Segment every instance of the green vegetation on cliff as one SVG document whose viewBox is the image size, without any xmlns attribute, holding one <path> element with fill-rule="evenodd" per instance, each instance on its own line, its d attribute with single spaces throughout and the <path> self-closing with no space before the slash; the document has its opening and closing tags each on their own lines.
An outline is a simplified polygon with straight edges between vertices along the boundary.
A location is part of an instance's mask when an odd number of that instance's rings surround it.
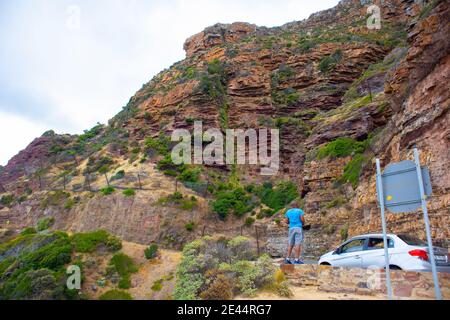
<svg viewBox="0 0 450 320">
<path fill-rule="evenodd" d="M 29 300 L 33 299 L 44 300 L 79 299 L 80 297 L 77 290 L 68 290 L 66 284 L 67 278 L 66 267 L 71 264 L 79 265 L 81 261 L 71 259 L 74 251 L 83 252 L 92 252 L 102 242 L 110 251 L 117 251 L 121 246 L 121 241 L 103 231 L 83 234 L 75 234 L 70 237 L 65 232 L 56 232 L 45 234 L 37 234 L 33 228 L 27 228 L 19 235 L 7 242 L 0 244 L 0 300 L 8 299 Z"/>
<path fill-rule="evenodd" d="M 117 273 L 120 277 L 118 285 L 119 289 L 129 289 L 131 286 L 131 281 L 130 277 L 132 273 L 138 272 L 138 269 L 134 262 L 132 258 L 123 253 L 116 253 L 111 259 L 109 263 L 108 270 L 109 274 L 113 273 Z"/>
<path fill-rule="evenodd" d="M 327 144 L 319 149 L 317 155 L 317 159 L 323 159 L 329 157 L 333 158 L 337 158 L 346 157 L 355 154 L 360 154 L 364 152 L 368 145 L 368 141 L 357 141 L 351 138 L 346 137 L 342 137 L 335 140 Z"/>
<path fill-rule="evenodd" d="M 212 203 L 212 209 L 224 220 L 230 213 L 240 217 L 249 212 L 262 203 L 272 209 L 270 215 L 283 208 L 299 196 L 297 188 L 294 183 L 287 181 L 282 181 L 274 185 L 269 182 L 259 186 L 249 185 L 244 188 L 239 183 L 236 187 L 231 184 L 220 184 L 217 191 L 214 193 L 215 199 Z M 259 200 L 255 203 L 255 197 Z"/>
<path fill-rule="evenodd" d="M 116 251 L 121 249 L 122 245 L 120 239 L 111 235 L 107 232 L 103 230 L 91 232 L 85 233 L 78 233 L 71 236 L 70 238 L 76 252 L 81 252 L 83 253 L 92 252 L 102 245 L 112 251 Z"/>
</svg>

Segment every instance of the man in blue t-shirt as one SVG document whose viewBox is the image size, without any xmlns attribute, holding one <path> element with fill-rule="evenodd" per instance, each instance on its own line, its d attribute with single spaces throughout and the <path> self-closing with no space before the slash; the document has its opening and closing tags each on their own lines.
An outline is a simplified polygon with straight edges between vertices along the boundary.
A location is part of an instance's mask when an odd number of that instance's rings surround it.
<svg viewBox="0 0 450 320">
<path fill-rule="evenodd" d="M 291 257 L 293 249 L 295 249 L 295 259 L 293 264 L 304 264 L 300 259 L 302 247 L 303 239 L 303 226 L 305 223 L 304 213 L 303 210 L 299 209 L 297 203 L 293 203 L 291 209 L 286 212 L 285 217 L 286 221 L 289 225 L 289 232 L 288 249 L 287 256 L 285 260 L 285 264 L 292 264 Z"/>
</svg>

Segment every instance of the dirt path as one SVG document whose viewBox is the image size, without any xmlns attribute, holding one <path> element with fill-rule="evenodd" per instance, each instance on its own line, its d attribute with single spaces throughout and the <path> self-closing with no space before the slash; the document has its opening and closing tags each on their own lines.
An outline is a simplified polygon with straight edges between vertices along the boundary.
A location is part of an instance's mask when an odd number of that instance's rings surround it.
<svg viewBox="0 0 450 320">
<path fill-rule="evenodd" d="M 175 274 L 176 268 L 181 258 L 181 253 L 176 251 L 160 250 L 158 258 L 148 261 L 143 254 L 147 246 L 134 243 L 123 241 L 122 252 L 131 257 L 139 268 L 138 272 L 131 275 L 132 288 L 127 290 L 135 300 L 156 300 L 171 299 L 171 295 L 175 284 Z M 108 281 L 106 287 L 100 287 L 97 282 L 100 279 L 105 278 L 104 272 L 112 256 L 112 253 L 98 254 L 92 255 L 88 255 L 84 256 L 92 262 L 86 266 L 85 280 L 83 284 L 83 291 L 92 299 L 97 299 L 108 290 L 115 289 L 115 285 Z M 154 286 L 156 282 L 160 282 L 160 285 Z"/>
<path fill-rule="evenodd" d="M 132 287 L 128 292 L 137 300 L 164 300 L 171 299 L 174 286 L 175 286 L 175 276 L 176 268 L 181 259 L 181 253 L 176 251 L 160 250 L 160 255 L 158 258 L 148 262 L 143 255 L 145 247 L 140 245 L 128 243 L 124 245 L 123 251 L 127 254 L 135 259 L 141 265 L 138 272 L 132 276 Z"/>
</svg>

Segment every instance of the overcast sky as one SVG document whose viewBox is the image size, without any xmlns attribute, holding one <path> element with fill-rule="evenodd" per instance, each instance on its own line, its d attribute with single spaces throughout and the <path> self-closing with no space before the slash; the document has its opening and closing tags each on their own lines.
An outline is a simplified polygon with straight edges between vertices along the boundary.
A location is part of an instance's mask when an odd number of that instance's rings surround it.
<svg viewBox="0 0 450 320">
<path fill-rule="evenodd" d="M 82 1 L 48 0 L 0 0 L 0 165 L 5 165 L 10 158 L 28 145 L 35 138 L 51 128 L 59 133 L 79 133 L 99 122 L 105 123 L 125 106 L 130 97 L 157 73 L 184 58 L 183 44 L 186 38 L 217 22 L 227 23 L 243 21 L 263 26 L 277 26 L 292 21 L 307 18 L 310 14 L 336 5 L 338 0 L 164 0 L 86 0 Z"/>
</svg>

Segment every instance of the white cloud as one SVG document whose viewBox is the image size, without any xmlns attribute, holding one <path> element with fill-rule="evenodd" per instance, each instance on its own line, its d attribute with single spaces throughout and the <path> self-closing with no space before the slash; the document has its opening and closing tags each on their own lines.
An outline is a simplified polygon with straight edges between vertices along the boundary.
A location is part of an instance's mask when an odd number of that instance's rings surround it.
<svg viewBox="0 0 450 320">
<path fill-rule="evenodd" d="M 304 19 L 314 12 L 331 7 L 339 0 L 327 0 L 312 2 L 308 0 L 247 0 L 175 0 L 171 1 L 115 0 L 82 1 L 54 0 L 30 1 L 19 0 L 12 2 L 0 2 L 0 112 L 4 111 L 0 122 L 5 123 L 6 119 L 17 121 L 18 125 L 0 126 L 1 165 L 23 147 L 23 142 L 33 140 L 31 135 L 44 128 L 51 128 L 58 132 L 77 133 L 92 126 L 98 121 L 105 122 L 117 113 L 140 87 L 159 71 L 184 58 L 183 44 L 186 38 L 217 22 L 228 23 L 242 21 L 269 26 L 280 25 L 290 21 Z M 80 8 L 79 28 L 73 28 L 74 11 L 67 8 L 74 5 Z M 26 137 L 20 125 L 30 124 Z M 2 118 L 5 112 L 16 117 Z"/>
<path fill-rule="evenodd" d="M 24 149 L 29 143 L 37 137 L 42 135 L 46 130 L 46 128 L 35 123 L 27 120 L 22 117 L 0 112 L 0 125 L 2 136 L 0 154 L 0 163 L 4 164 L 14 155 L 20 150 Z"/>
</svg>

